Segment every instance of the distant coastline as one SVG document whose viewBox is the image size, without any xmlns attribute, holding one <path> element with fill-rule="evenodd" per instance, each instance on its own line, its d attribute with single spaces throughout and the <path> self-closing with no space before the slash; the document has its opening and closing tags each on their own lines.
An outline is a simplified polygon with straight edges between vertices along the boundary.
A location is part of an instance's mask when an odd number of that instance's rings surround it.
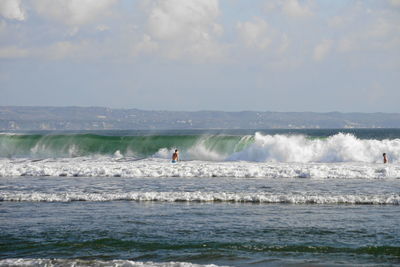
<svg viewBox="0 0 400 267">
<path fill-rule="evenodd" d="M 235 112 L 213 111 L 152 111 L 136 109 L 115 109 L 103 107 L 48 107 L 14 106 L 0 106 L 0 130 L 7 131 L 42 130 L 151 130 L 188 129 L 301 129 L 305 128 L 312 129 L 343 128 L 400 128 L 400 113 L 352 113 L 330 112 L 326 113 L 310 112 L 275 112 L 247 111 Z"/>
</svg>

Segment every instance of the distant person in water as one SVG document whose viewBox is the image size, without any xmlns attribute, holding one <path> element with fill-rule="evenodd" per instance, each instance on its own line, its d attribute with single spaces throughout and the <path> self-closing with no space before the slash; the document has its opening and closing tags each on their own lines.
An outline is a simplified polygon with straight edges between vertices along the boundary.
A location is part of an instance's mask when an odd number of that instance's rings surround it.
<svg viewBox="0 0 400 267">
<path fill-rule="evenodd" d="M 386 153 L 383 153 L 383 162 L 384 164 L 388 163 L 388 159 Z"/>
<path fill-rule="evenodd" d="M 175 163 L 179 161 L 179 153 L 178 149 L 176 149 L 172 156 L 172 163 Z"/>
</svg>

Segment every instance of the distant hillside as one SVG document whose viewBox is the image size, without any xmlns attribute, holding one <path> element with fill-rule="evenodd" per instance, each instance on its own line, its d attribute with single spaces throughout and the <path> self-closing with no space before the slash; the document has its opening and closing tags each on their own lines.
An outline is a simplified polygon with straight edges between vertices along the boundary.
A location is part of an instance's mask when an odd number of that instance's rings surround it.
<svg viewBox="0 0 400 267">
<path fill-rule="evenodd" d="M 233 112 L 211 111 L 184 112 L 180 111 L 149 111 L 134 109 L 114 109 L 99 107 L 30 107 L 2 106 L 0 110 L 0 130 L 80 130 L 123 129 L 237 129 L 304 128 L 400 128 L 400 113 L 343 113 L 335 112 L 325 113 L 303 112 L 255 112 L 251 111 Z"/>
</svg>

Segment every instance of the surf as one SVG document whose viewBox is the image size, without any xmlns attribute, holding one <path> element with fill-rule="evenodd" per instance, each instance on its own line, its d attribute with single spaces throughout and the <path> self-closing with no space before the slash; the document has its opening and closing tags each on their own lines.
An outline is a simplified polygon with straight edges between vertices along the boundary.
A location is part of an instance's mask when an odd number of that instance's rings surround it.
<svg viewBox="0 0 400 267">
<path fill-rule="evenodd" d="M 286 193 L 244 192 L 246 193 L 218 192 L 150 192 L 103 193 L 72 192 L 64 193 L 42 193 L 36 192 L 32 193 L 14 192 L 9 192 L 5 191 L 0 196 L 0 201 L 15 202 L 73 202 L 77 201 L 98 202 L 123 201 L 148 202 L 173 202 L 202 203 L 219 202 L 242 203 L 273 204 L 342 204 L 365 205 L 400 205 L 400 196 L 396 194 L 332 194 L 328 193 L 324 194 L 318 193 L 310 194 L 306 192 Z"/>
<path fill-rule="evenodd" d="M 376 163 L 382 162 L 382 152 L 388 153 L 390 163 L 400 163 L 400 138 L 377 140 L 379 139 L 362 139 L 350 133 L 338 133 L 328 136 L 309 136 L 305 134 L 266 134 L 258 132 L 250 135 L 203 134 L 197 135 L 149 135 L 127 136 L 111 136 L 95 134 L 50 134 L 46 135 L 34 134 L 0 134 L 0 158 L 20 158 L 35 159 L 58 158 L 90 157 L 131 158 L 137 159 L 152 158 L 158 158 L 169 159 L 175 149 L 179 149 L 182 160 L 195 160 L 221 162 L 226 161 L 274 162 L 301 163 L 317 162 L 321 163 L 336 162 L 353 162 Z"/>
<path fill-rule="evenodd" d="M 400 164 L 366 163 L 355 163 L 351 162 L 339 163 L 292 163 L 270 162 L 226 161 L 220 162 L 195 160 L 191 161 L 183 161 L 172 165 L 169 159 L 150 158 L 146 159 L 100 157 L 96 158 L 88 157 L 78 157 L 76 158 L 35 160 L 29 159 L 0 159 L 0 177 L 10 177 L 27 176 L 38 177 L 42 176 L 59 177 L 115 177 L 138 178 L 155 178 L 174 177 L 189 178 L 193 177 L 200 178 L 206 178 L 210 177 L 217 178 L 229 177 L 234 178 L 258 178 L 262 179 L 271 178 L 275 179 L 286 178 L 317 179 L 380 179 L 385 178 L 396 179 L 400 178 Z"/>
</svg>

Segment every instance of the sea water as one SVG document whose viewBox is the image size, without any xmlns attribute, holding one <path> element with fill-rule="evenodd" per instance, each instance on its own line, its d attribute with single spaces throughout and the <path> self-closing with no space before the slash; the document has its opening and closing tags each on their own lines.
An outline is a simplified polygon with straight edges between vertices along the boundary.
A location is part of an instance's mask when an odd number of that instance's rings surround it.
<svg viewBox="0 0 400 267">
<path fill-rule="evenodd" d="M 400 130 L 392 129 L 349 130 L 199 131 L 172 131 L 156 132 L 136 131 L 0 133 L 0 266 L 11 266 L 212 266 L 394 266 L 400 263 Z M 173 149 L 180 149 L 181 161 L 175 164 L 169 162 Z M 384 151 L 388 155 L 390 164 L 382 164 Z"/>
</svg>

